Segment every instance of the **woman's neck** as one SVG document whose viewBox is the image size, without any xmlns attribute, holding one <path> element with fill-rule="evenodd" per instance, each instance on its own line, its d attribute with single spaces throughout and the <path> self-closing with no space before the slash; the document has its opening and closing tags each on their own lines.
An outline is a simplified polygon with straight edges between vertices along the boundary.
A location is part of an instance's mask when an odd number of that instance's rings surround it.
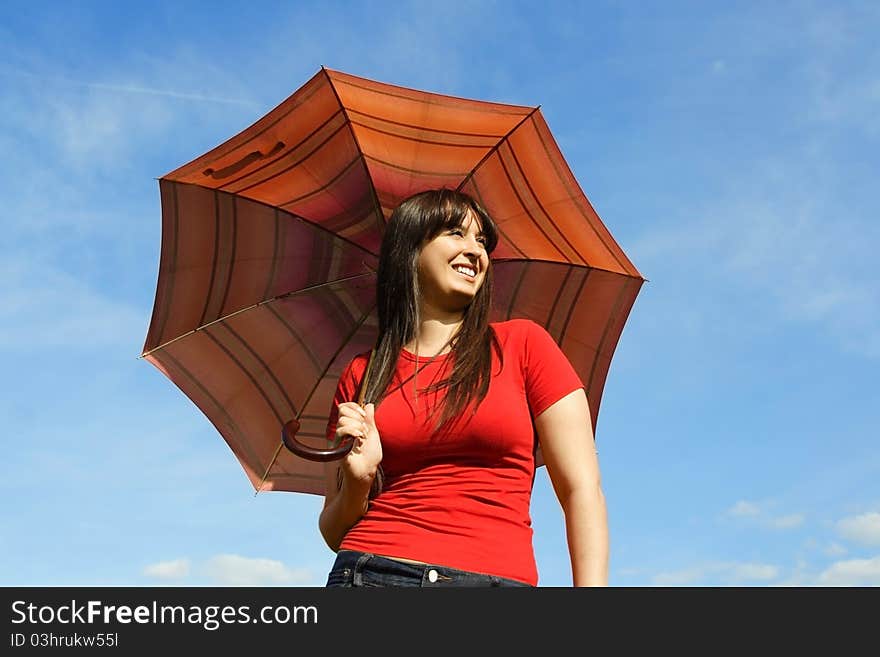
<svg viewBox="0 0 880 657">
<path fill-rule="evenodd" d="M 445 314 L 426 312 L 424 311 L 414 339 L 404 345 L 405 349 L 419 356 L 432 356 L 448 352 L 452 339 L 460 328 L 463 322 L 463 314 Z"/>
</svg>

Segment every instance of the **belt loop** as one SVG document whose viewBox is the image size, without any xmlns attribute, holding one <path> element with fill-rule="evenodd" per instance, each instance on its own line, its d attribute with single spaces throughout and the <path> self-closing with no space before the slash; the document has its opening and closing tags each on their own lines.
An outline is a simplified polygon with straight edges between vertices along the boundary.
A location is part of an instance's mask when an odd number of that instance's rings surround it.
<svg viewBox="0 0 880 657">
<path fill-rule="evenodd" d="M 363 553 L 358 559 L 353 571 L 353 587 L 361 587 L 363 584 L 363 580 L 362 573 L 363 569 L 367 563 L 374 555 L 369 553 Z"/>
</svg>

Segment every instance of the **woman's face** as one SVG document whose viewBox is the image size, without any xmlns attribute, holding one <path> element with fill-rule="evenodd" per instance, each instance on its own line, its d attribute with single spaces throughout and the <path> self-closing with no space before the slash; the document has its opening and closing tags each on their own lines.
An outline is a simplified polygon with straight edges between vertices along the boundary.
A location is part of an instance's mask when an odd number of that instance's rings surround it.
<svg viewBox="0 0 880 657">
<path fill-rule="evenodd" d="M 485 279 L 489 261 L 480 224 L 473 212 L 470 212 L 461 227 L 445 229 L 422 247 L 417 263 L 422 302 L 441 310 L 452 311 L 461 311 L 471 302 Z"/>
</svg>

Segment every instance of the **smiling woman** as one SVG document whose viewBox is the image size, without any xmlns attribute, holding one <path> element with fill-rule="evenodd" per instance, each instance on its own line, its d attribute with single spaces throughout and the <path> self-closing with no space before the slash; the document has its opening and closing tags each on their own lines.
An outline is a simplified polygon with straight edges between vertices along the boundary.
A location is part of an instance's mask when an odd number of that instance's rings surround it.
<svg viewBox="0 0 880 657">
<path fill-rule="evenodd" d="M 574 585 L 607 584 L 607 521 L 593 441 L 589 408 L 581 379 L 545 328 L 527 319 L 489 322 L 492 290 L 491 253 L 498 242 L 498 231 L 491 217 L 470 195 L 442 188 L 419 193 L 403 201 L 392 214 L 381 245 L 377 285 L 379 340 L 373 353 L 361 353 L 350 362 L 339 381 L 327 429 L 328 440 L 354 440 L 354 448 L 340 461 L 326 464 L 327 493 L 318 525 L 328 545 L 339 554 L 327 580 L 328 586 L 531 586 L 538 584 L 529 510 L 538 445 L 565 514 Z"/>
</svg>

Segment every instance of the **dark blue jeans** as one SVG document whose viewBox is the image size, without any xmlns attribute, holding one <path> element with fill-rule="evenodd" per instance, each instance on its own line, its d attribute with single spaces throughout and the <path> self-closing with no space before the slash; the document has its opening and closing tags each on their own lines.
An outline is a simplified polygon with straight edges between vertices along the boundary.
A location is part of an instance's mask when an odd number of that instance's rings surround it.
<svg viewBox="0 0 880 657">
<path fill-rule="evenodd" d="M 527 583 L 495 576 L 450 568 L 438 565 L 408 563 L 368 553 L 348 550 L 340 550 L 328 577 L 326 587 L 531 587 Z"/>
</svg>

